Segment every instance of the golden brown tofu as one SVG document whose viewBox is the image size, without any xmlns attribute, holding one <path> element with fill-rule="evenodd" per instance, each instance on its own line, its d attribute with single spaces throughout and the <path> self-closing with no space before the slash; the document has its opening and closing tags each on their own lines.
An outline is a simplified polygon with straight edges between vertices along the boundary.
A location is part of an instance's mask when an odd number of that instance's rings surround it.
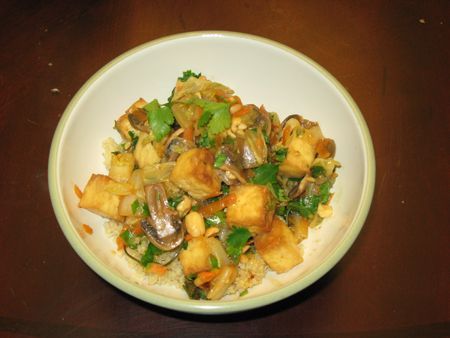
<svg viewBox="0 0 450 338">
<path fill-rule="evenodd" d="M 136 134 L 137 134 L 137 130 L 132 126 L 128 118 L 128 115 L 133 112 L 137 109 L 144 107 L 147 103 L 144 99 L 140 98 L 135 102 L 126 110 L 125 114 L 121 115 L 118 120 L 115 121 L 115 127 L 119 132 L 124 140 L 131 141 L 131 136 L 130 138 L 129 132 L 132 131 Z"/>
<path fill-rule="evenodd" d="M 181 250 L 179 256 L 180 262 L 182 266 L 184 275 L 188 276 L 188 275 L 199 272 L 203 271 L 207 271 L 211 269 L 211 265 L 210 260 L 211 250 L 205 237 L 202 236 L 193 238 L 188 242 L 188 246 L 185 250 Z"/>
<path fill-rule="evenodd" d="M 287 155 L 284 161 L 280 164 L 279 168 L 279 172 L 284 175 L 288 177 L 302 177 L 309 172 L 311 164 L 315 157 L 315 147 L 308 143 L 302 136 L 294 137 L 288 146 L 288 150 Z"/>
<path fill-rule="evenodd" d="M 196 199 L 201 200 L 220 195 L 221 193 L 221 180 L 214 170 L 213 164 L 214 162 L 214 157 L 212 153 L 206 149 L 202 148 L 194 148 L 180 155 L 177 160 L 174 168 L 170 176 L 170 179 L 173 183 Z"/>
<path fill-rule="evenodd" d="M 118 182 L 127 182 L 132 174 L 134 168 L 135 162 L 133 154 L 129 153 L 123 153 L 119 154 L 112 154 L 111 159 L 111 164 L 109 172 L 109 176 L 113 179 Z"/>
<path fill-rule="evenodd" d="M 227 213 L 227 224 L 246 227 L 253 233 L 268 232 L 270 229 L 274 212 L 274 203 L 272 195 L 268 188 L 266 186 L 250 184 L 244 184 L 246 185 L 231 186 L 230 193 L 236 194 L 236 202 L 228 206 Z"/>
<path fill-rule="evenodd" d="M 117 183 L 107 176 L 93 174 L 87 184 L 85 188 L 79 203 L 79 206 L 99 215 L 105 217 L 120 221 L 124 220 L 119 214 L 118 209 L 120 202 L 120 196 L 110 192 L 111 184 Z"/>
<path fill-rule="evenodd" d="M 255 246 L 257 251 L 270 268 L 278 273 L 286 272 L 303 261 L 302 255 L 295 238 L 292 232 L 284 222 L 279 217 L 274 217 L 271 231 L 267 233 L 262 233 L 255 237 Z"/>
<path fill-rule="evenodd" d="M 146 166 L 152 165 L 159 162 L 160 158 L 157 153 L 151 142 L 149 135 L 143 132 L 140 132 L 138 141 L 135 148 L 135 149 L 133 154 L 140 169 Z"/>
</svg>

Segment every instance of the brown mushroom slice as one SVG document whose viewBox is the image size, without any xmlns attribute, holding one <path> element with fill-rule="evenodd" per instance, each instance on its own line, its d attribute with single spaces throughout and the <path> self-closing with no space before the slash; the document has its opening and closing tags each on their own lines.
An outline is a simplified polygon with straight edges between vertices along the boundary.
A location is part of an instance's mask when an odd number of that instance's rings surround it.
<svg viewBox="0 0 450 338">
<path fill-rule="evenodd" d="M 128 114 L 128 119 L 131 125 L 136 129 L 147 133 L 149 132 L 149 128 L 147 119 L 147 115 L 144 109 L 140 108 L 138 108 Z"/>
<path fill-rule="evenodd" d="M 167 147 L 164 153 L 163 161 L 166 162 L 172 162 L 176 161 L 179 156 L 183 153 L 191 149 L 195 148 L 195 144 L 192 142 L 180 137 L 174 137 L 167 145 Z"/>
<path fill-rule="evenodd" d="M 150 184 L 145 186 L 145 192 L 150 215 L 141 221 L 141 227 L 151 243 L 162 250 L 166 251 L 170 251 L 180 246 L 184 239 L 184 230 L 182 221 L 179 217 L 177 212 L 169 207 L 166 193 L 163 184 L 159 183 L 155 184 Z"/>
<path fill-rule="evenodd" d="M 268 150 L 265 141 L 264 136 L 260 128 L 251 128 L 253 129 L 246 130 L 243 137 L 237 137 L 236 141 L 237 145 L 237 149 L 240 156 L 241 160 L 242 167 L 246 169 L 258 167 L 266 162 Z"/>
</svg>

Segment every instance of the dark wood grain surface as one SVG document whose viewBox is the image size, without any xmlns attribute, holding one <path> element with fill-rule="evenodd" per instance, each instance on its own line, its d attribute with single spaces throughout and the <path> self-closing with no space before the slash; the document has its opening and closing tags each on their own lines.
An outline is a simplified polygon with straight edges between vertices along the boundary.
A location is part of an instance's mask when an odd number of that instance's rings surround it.
<svg viewBox="0 0 450 338">
<path fill-rule="evenodd" d="M 31 1 L 0 1 L 0 138 L 2 147 L 0 158 L 0 337 L 48 336 L 53 337 L 132 337 L 150 335 L 157 337 L 257 336 L 356 337 L 431 337 L 450 336 L 449 124 L 450 1 L 87 1 Z M 300 51 L 324 66 L 346 87 L 360 107 L 371 131 L 377 159 L 377 180 L 373 204 L 362 233 L 344 259 L 317 283 L 284 301 L 261 309 L 233 315 L 204 317 L 168 311 L 139 301 L 114 288 L 89 269 L 70 247 L 58 225 L 51 206 L 47 183 L 47 162 L 51 140 L 60 116 L 76 91 L 95 71 L 118 55 L 142 43 L 171 34 L 197 30 L 227 30 L 255 34 L 281 42 Z"/>
</svg>

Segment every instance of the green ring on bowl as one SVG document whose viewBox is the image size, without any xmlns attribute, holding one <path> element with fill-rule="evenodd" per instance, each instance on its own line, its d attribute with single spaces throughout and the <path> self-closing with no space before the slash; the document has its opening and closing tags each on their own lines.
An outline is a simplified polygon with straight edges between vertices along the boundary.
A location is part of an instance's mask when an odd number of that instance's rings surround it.
<svg viewBox="0 0 450 338">
<path fill-rule="evenodd" d="M 264 306 L 284 299 L 304 289 L 316 281 L 329 271 L 343 256 L 349 249 L 358 235 L 365 221 L 369 211 L 373 195 L 375 183 L 375 157 L 371 137 L 366 123 L 357 105 L 341 84 L 327 71 L 314 61 L 297 51 L 280 43 L 262 37 L 241 33 L 222 31 L 199 31 L 173 35 L 154 40 L 136 47 L 124 53 L 111 61 L 94 74 L 81 88 L 73 98 L 65 110 L 57 126 L 50 149 L 48 168 L 48 176 L 50 196 L 56 217 L 64 234 L 71 245 L 85 263 L 105 280 L 128 294 L 152 304 L 165 308 L 184 312 L 200 314 L 223 314 L 244 311 Z M 256 41 L 282 50 L 308 63 L 316 69 L 333 84 L 352 109 L 361 131 L 366 155 L 364 160 L 367 167 L 364 179 L 364 185 L 361 199 L 354 218 L 349 230 L 341 241 L 340 245 L 333 250 L 320 265 L 300 280 L 270 293 L 251 298 L 244 298 L 231 301 L 203 301 L 168 299 L 164 296 L 147 291 L 115 274 L 100 261 L 79 238 L 78 234 L 71 223 L 62 201 L 60 188 L 57 183 L 59 176 L 57 164 L 60 143 L 66 124 L 73 109 L 89 87 L 113 66 L 119 63 L 132 54 L 163 42 L 191 37 L 210 37 L 212 36 L 219 38 L 228 37 L 238 38 Z"/>
</svg>

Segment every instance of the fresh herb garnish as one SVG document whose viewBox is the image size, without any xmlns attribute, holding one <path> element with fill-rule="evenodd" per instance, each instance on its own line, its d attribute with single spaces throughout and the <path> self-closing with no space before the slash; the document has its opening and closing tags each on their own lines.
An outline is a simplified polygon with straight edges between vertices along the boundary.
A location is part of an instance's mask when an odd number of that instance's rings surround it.
<svg viewBox="0 0 450 338">
<path fill-rule="evenodd" d="M 292 211 L 297 213 L 306 218 L 310 218 L 317 212 L 318 206 L 321 200 L 321 197 L 317 195 L 307 195 L 299 198 L 299 199 L 288 202 L 288 208 Z"/>
<path fill-rule="evenodd" d="M 165 136 L 169 134 L 171 127 L 175 120 L 170 107 L 167 105 L 160 105 L 158 101 L 155 99 L 143 107 L 147 114 L 148 121 L 154 135 L 156 141 L 158 142 L 162 140 Z"/>
<path fill-rule="evenodd" d="M 267 184 L 267 185 L 269 189 L 278 201 L 283 202 L 288 201 L 288 197 L 286 195 L 285 191 L 282 187 L 278 182 L 272 183 L 274 182 L 271 182 Z"/>
<path fill-rule="evenodd" d="M 276 161 L 281 163 L 282 162 L 284 161 L 287 155 L 288 149 L 286 148 L 281 148 L 275 151 L 275 155 L 274 157 Z"/>
<path fill-rule="evenodd" d="M 188 71 L 184 71 L 181 77 L 178 77 L 179 80 L 183 82 L 185 82 L 191 77 L 199 78 L 201 75 L 201 73 L 197 73 L 190 71 L 192 70 L 186 70 Z"/>
<path fill-rule="evenodd" d="M 178 205 L 182 201 L 184 197 L 183 195 L 178 195 L 180 196 L 173 197 L 169 197 L 168 199 L 168 203 L 171 208 L 176 209 Z"/>
<path fill-rule="evenodd" d="M 209 258 L 212 269 L 215 269 L 220 268 L 219 263 L 219 262 L 216 256 L 212 255 L 210 255 Z"/>
<path fill-rule="evenodd" d="M 133 215 L 143 217 L 148 217 L 150 214 L 147 204 L 139 201 L 139 200 L 136 199 L 131 205 L 131 207 Z"/>
<path fill-rule="evenodd" d="M 136 237 L 131 231 L 127 230 L 120 234 L 120 236 L 123 240 L 126 246 L 132 249 L 136 249 L 137 248 Z"/>
<path fill-rule="evenodd" d="M 206 218 L 205 219 L 205 224 L 207 228 L 213 226 L 219 225 L 222 224 L 226 224 L 226 215 L 224 211 L 222 210 L 215 213 L 215 214 Z"/>
<path fill-rule="evenodd" d="M 330 194 L 330 190 L 332 185 L 330 181 L 327 181 L 320 185 L 319 189 L 320 201 L 322 204 L 326 204 L 328 202 Z"/>
<path fill-rule="evenodd" d="M 326 172 L 325 168 L 321 166 L 314 166 L 309 170 L 311 170 L 311 174 L 314 178 L 318 178 L 320 176 L 325 176 Z"/>
<path fill-rule="evenodd" d="M 224 153 L 220 152 L 218 152 L 215 156 L 214 166 L 215 168 L 219 168 L 224 164 L 225 164 L 227 157 Z"/>
<path fill-rule="evenodd" d="M 207 133 L 203 133 L 197 141 L 197 145 L 201 148 L 210 148 L 214 147 L 215 143 L 215 142 L 214 138 L 210 138 Z"/>
<path fill-rule="evenodd" d="M 252 236 L 250 232 L 247 228 L 239 227 L 233 227 L 232 231 L 228 236 L 226 242 L 226 250 L 227 254 L 231 257 L 234 262 L 237 263 L 242 252 L 243 247 L 245 246 L 247 242 Z"/>
<path fill-rule="evenodd" d="M 131 150 L 134 150 L 138 141 L 139 137 L 136 135 L 134 131 L 130 130 L 129 132 L 128 130 L 128 135 L 130 136 L 131 140 L 131 144 L 130 146 Z"/>
<path fill-rule="evenodd" d="M 160 254 L 163 252 L 162 251 L 151 243 L 149 243 L 147 248 L 140 261 L 143 266 L 146 267 L 148 264 L 153 262 L 155 256 Z"/>
<path fill-rule="evenodd" d="M 215 135 L 231 127 L 231 115 L 229 111 L 230 104 L 223 102 L 215 102 L 202 99 L 195 99 L 191 102 L 199 107 L 203 108 L 203 112 L 198 122 L 198 127 L 203 127 L 207 126 L 208 134 L 211 135 Z"/>
<path fill-rule="evenodd" d="M 253 171 L 255 175 L 251 178 L 251 182 L 255 184 L 266 185 L 264 184 L 271 183 L 275 183 L 277 182 L 276 177 L 278 172 L 279 166 L 275 164 L 267 163 L 266 163 L 254 169 Z"/>
</svg>

